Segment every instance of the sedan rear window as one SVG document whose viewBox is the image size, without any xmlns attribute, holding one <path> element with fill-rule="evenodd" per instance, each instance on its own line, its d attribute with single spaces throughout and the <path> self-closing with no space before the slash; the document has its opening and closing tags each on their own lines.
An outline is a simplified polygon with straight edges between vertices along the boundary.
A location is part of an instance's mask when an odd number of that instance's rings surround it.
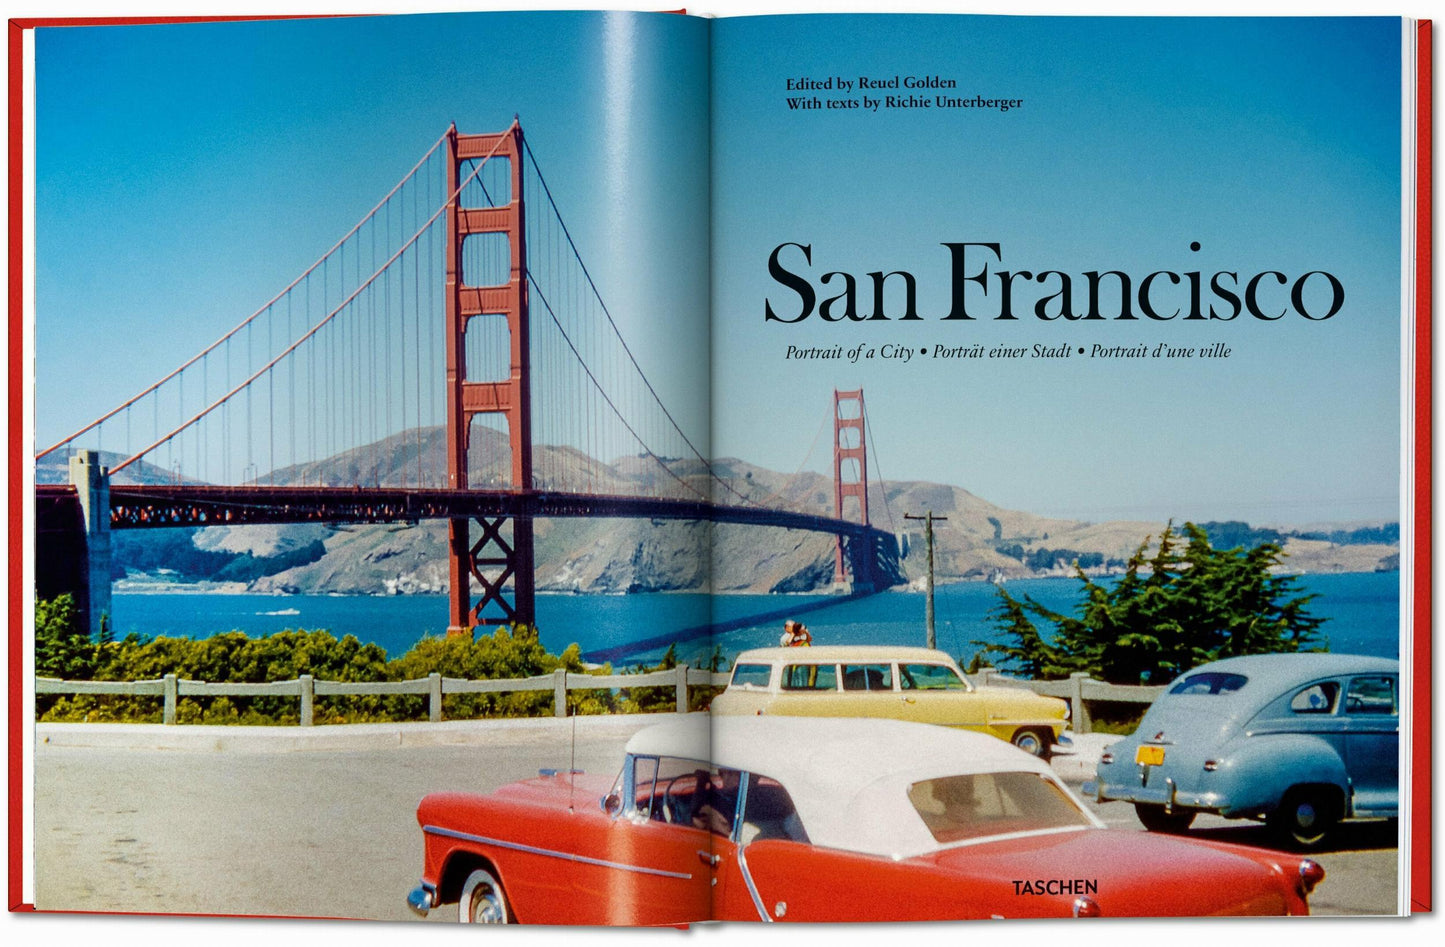
<svg viewBox="0 0 1445 947">
<path fill-rule="evenodd" d="M 1309 686 L 1296 694 L 1291 700 L 1290 709 L 1296 713 L 1332 714 L 1335 710 L 1337 696 L 1339 691 L 1339 684 L 1335 682 L 1321 682 Z"/>
<path fill-rule="evenodd" d="M 770 682 L 772 666 L 767 664 L 740 664 L 735 666 L 731 680 L 731 686 L 766 689 Z"/>
<path fill-rule="evenodd" d="M 908 791 L 908 798 L 937 842 L 945 843 L 1015 833 L 1092 826 L 1092 822 L 1055 783 L 1039 774 L 1026 772 L 998 772 L 937 778 L 913 784 Z"/>
<path fill-rule="evenodd" d="M 1245 675 L 1220 672 L 1202 672 L 1197 674 L 1192 674 L 1173 686 L 1168 693 L 1172 695 L 1225 695 L 1239 690 L 1248 682 Z"/>
</svg>

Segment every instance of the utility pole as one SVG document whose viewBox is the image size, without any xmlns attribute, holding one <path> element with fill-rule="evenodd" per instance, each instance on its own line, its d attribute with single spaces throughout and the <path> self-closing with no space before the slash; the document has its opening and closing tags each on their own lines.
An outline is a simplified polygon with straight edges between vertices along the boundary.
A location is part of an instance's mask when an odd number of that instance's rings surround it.
<svg viewBox="0 0 1445 947">
<path fill-rule="evenodd" d="M 920 520 L 925 522 L 925 535 L 927 570 L 925 583 L 926 603 L 925 613 L 926 631 L 926 646 L 931 649 L 936 649 L 935 613 L 934 600 L 934 549 L 933 524 L 934 520 L 946 521 L 948 517 L 942 516 L 935 517 L 930 509 L 922 516 L 904 514 L 904 520 Z"/>
</svg>

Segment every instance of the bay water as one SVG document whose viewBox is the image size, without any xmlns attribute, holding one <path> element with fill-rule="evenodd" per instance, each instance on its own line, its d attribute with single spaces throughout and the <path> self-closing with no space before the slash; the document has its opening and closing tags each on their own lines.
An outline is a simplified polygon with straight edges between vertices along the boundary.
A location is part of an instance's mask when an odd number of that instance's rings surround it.
<svg viewBox="0 0 1445 947">
<path fill-rule="evenodd" d="M 674 641 L 679 659 L 696 667 L 707 662 L 716 647 L 728 663 L 743 649 L 777 645 L 784 616 L 805 621 L 817 644 L 925 645 L 924 593 L 898 590 L 855 599 L 836 595 L 719 595 L 660 593 L 621 595 L 538 594 L 537 623 L 542 641 L 554 654 L 577 642 L 586 658 L 623 667 L 656 662 Z M 403 654 L 423 636 L 445 634 L 449 615 L 445 595 L 363 596 L 313 595 L 284 596 L 183 592 L 115 593 L 112 603 L 116 633 L 197 638 L 236 629 L 257 637 L 288 629 L 325 630 L 381 645 L 392 658 Z M 1327 619 L 1321 629 L 1331 651 L 1399 658 L 1400 576 L 1399 572 L 1304 575 L 1297 579 L 1301 591 L 1319 596 L 1308 606 L 1311 614 Z M 967 582 L 939 586 L 935 593 L 937 646 L 965 663 L 980 646 L 974 642 L 999 642 L 1000 634 L 988 615 L 1000 602 L 996 587 L 987 583 Z M 1081 583 L 1071 578 L 1010 580 L 1005 587 L 1016 599 L 1028 596 L 1056 611 L 1072 614 L 1083 593 Z"/>
</svg>

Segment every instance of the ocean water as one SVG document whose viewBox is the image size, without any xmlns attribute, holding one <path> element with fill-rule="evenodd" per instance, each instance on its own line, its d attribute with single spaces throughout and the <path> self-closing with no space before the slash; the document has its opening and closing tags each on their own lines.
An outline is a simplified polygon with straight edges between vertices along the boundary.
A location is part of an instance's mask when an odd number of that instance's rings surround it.
<svg viewBox="0 0 1445 947">
<path fill-rule="evenodd" d="M 777 644 L 784 617 L 795 616 L 807 624 L 817 644 L 925 644 L 924 595 L 920 592 L 892 591 L 857 599 L 826 595 L 759 595 L 641 594 L 617 596 L 538 594 L 538 625 L 543 644 L 556 653 L 576 641 L 589 658 L 624 666 L 655 661 L 676 640 L 680 659 L 697 666 L 718 646 L 729 661 L 743 649 Z M 181 593 L 115 594 L 113 617 L 119 635 L 201 637 L 237 629 L 257 637 L 286 629 L 325 630 L 381 645 L 391 656 L 401 655 L 423 636 L 446 633 L 447 605 L 445 595 L 377 596 L 287 596 Z M 1327 620 L 1321 629 L 1332 652 L 1399 657 L 1400 576 L 1398 572 L 1300 576 L 1301 590 L 1317 595 L 1310 612 Z M 998 641 L 998 633 L 988 616 L 999 600 L 994 585 L 970 582 L 940 586 L 935 593 L 937 647 L 966 661 L 978 648 L 975 641 Z M 1011 580 L 1006 587 L 1017 599 L 1027 595 L 1057 611 L 1072 612 L 1082 592 L 1077 579 Z"/>
</svg>

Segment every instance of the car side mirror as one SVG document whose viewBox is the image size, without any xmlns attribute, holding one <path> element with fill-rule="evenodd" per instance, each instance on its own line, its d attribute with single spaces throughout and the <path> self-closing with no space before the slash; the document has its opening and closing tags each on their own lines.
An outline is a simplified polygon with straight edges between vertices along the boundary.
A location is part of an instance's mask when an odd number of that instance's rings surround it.
<svg viewBox="0 0 1445 947">
<path fill-rule="evenodd" d="M 619 793 L 613 792 L 604 797 L 601 801 L 601 806 L 604 812 L 611 816 L 617 816 L 622 810 L 622 799 Z"/>
</svg>

